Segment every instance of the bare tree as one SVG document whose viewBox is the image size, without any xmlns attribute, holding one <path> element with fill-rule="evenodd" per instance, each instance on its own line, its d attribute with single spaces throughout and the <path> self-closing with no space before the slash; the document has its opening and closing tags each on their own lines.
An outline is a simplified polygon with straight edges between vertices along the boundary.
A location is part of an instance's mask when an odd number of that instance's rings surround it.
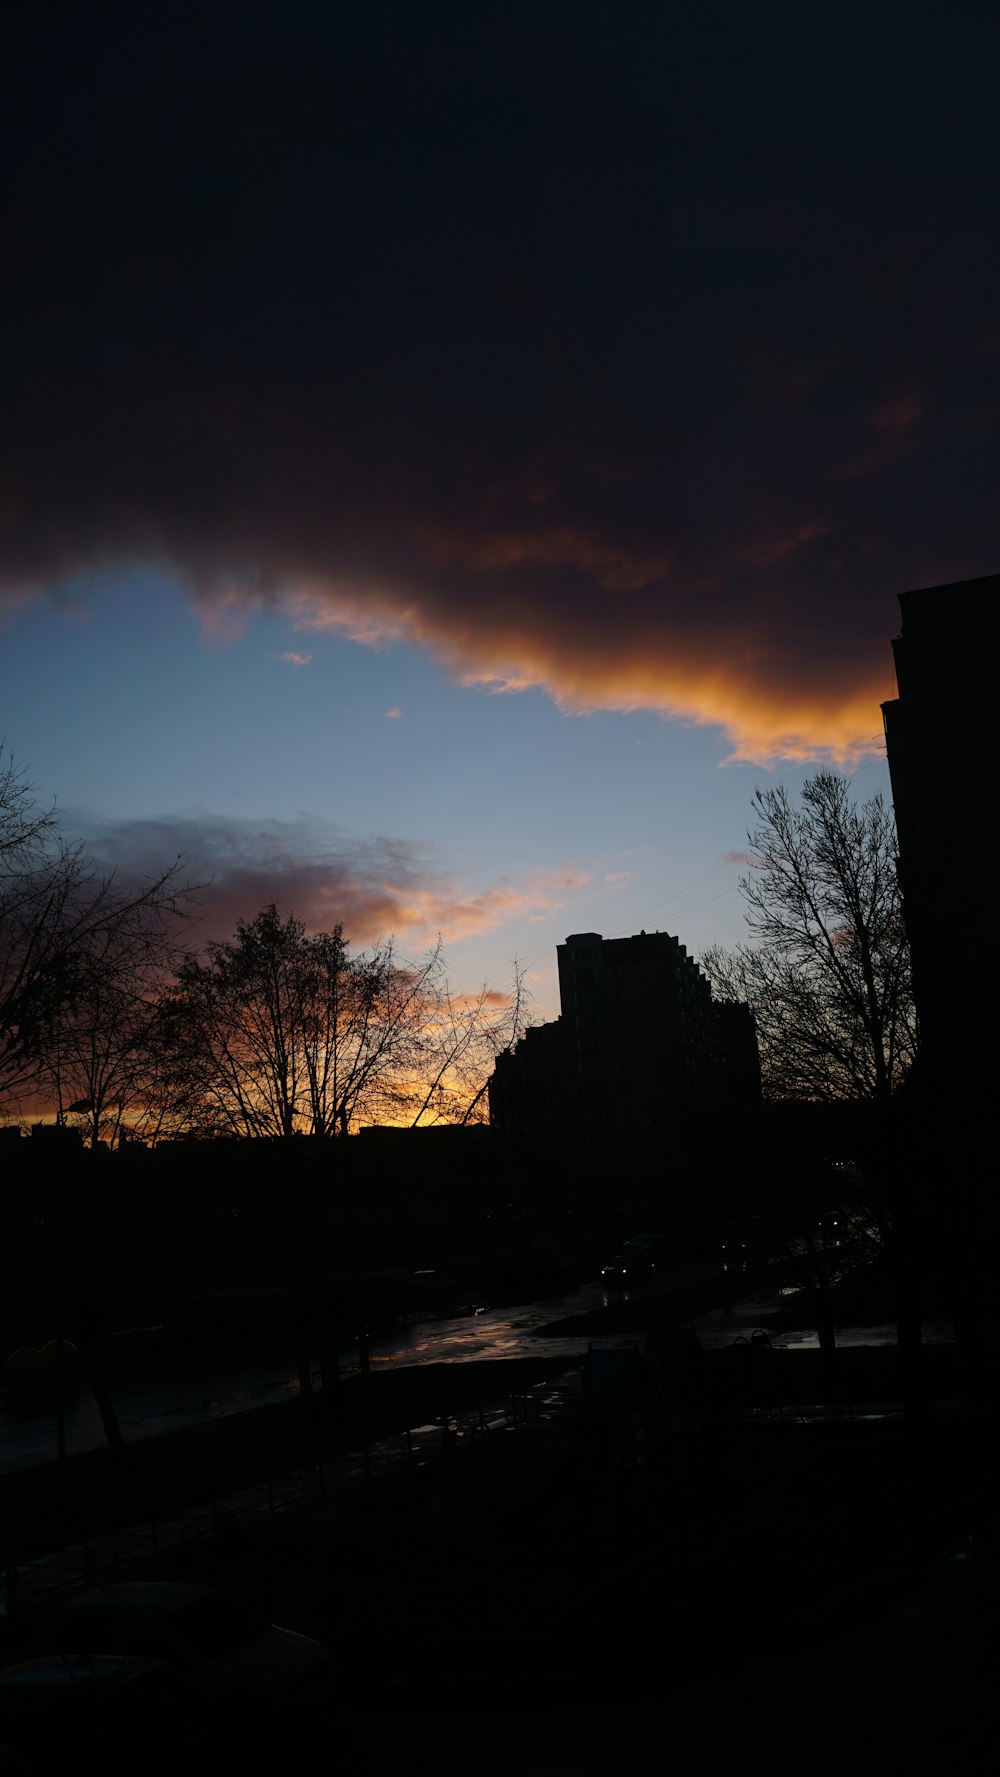
<svg viewBox="0 0 1000 1777">
<path fill-rule="evenodd" d="M 32 788 L 8 751 L 0 750 L 0 1108 L 15 1110 L 21 1093 L 36 1077 L 42 1036 L 66 994 L 66 970 L 59 941 L 60 912 L 79 871 L 79 856 L 62 841 L 54 808 L 40 812 L 34 802 Z"/>
<path fill-rule="evenodd" d="M 919 1212 L 913 1177 L 898 1139 L 896 1095 L 916 1057 L 917 1037 L 908 948 L 897 878 L 895 820 L 879 794 L 860 804 L 852 797 L 850 779 L 822 771 L 806 782 L 797 808 L 781 786 L 755 793 L 756 824 L 749 833 L 750 871 L 740 882 L 752 941 L 729 952 L 717 946 L 702 958 L 716 997 L 748 1000 L 756 1018 L 765 1092 L 772 1100 L 852 1101 L 870 1111 L 870 1166 L 865 1167 L 868 1224 L 891 1262 L 894 1273 L 902 1390 L 907 1411 L 922 1412 Z"/>
<path fill-rule="evenodd" d="M 318 1345 L 324 1378 L 334 1383 L 336 1350 L 327 1262 L 331 1244 L 351 1247 L 352 1200 L 334 1189 L 340 1168 L 329 1164 L 344 1139 L 363 1122 L 403 1125 L 469 1121 L 476 1115 L 497 1050 L 513 1040 L 523 1021 L 523 980 L 517 969 L 512 999 L 483 990 L 468 1001 L 451 994 L 441 942 L 417 962 L 400 959 L 391 940 L 353 955 L 340 927 L 312 934 L 294 914 L 283 917 L 272 903 L 249 922 L 241 922 L 232 941 L 210 943 L 202 955 L 189 955 L 178 966 L 176 987 L 162 1008 L 160 1053 L 168 1058 L 163 1075 L 178 1102 L 187 1099 L 189 1117 L 234 1136 L 274 1140 L 296 1156 L 296 1164 L 274 1165 L 273 1186 L 262 1195 L 262 1211 L 283 1265 L 288 1293 L 299 1321 L 300 1371 L 308 1395 L 307 1340 Z"/>
<path fill-rule="evenodd" d="M 413 1127 L 444 1123 L 461 1126 L 488 1121 L 487 1089 L 498 1055 L 512 1050 L 527 1026 L 529 1005 L 524 968 L 515 958 L 509 992 L 497 992 L 485 982 L 476 995 L 456 996 L 442 968 L 424 985 L 430 991 L 420 1047 L 420 1077 L 413 1088 L 410 1121 Z"/>
<path fill-rule="evenodd" d="M 5 872 L 25 867 L 27 863 L 38 858 L 58 826 L 55 809 L 37 810 L 33 800 L 33 791 L 22 769 L 18 767 L 4 742 L 0 741 L 0 858 Z"/>
<path fill-rule="evenodd" d="M 860 805 L 851 797 L 850 780 L 822 771 L 804 784 L 800 807 L 793 806 L 783 786 L 755 791 L 756 826 L 749 832 L 750 873 L 739 880 L 752 942 L 728 951 L 715 946 L 701 959 L 717 999 L 747 1000 L 756 1018 L 765 1091 L 772 1098 L 889 1100 L 901 1083 L 915 1053 L 916 1033 L 907 945 L 896 874 L 894 818 L 879 794 Z"/>
<path fill-rule="evenodd" d="M 177 986 L 166 1009 L 179 1071 L 187 1069 L 190 1093 L 204 1117 L 228 1133 L 245 1137 L 346 1136 L 363 1116 L 392 1121 L 398 1105 L 406 1106 L 419 1059 L 433 986 L 440 968 L 440 947 L 418 965 L 399 962 L 391 940 L 353 958 L 341 929 L 311 935 L 293 914 L 283 919 L 273 903 L 249 922 L 240 922 L 234 940 L 211 943 L 203 956 L 189 955 L 179 964 Z"/>
<path fill-rule="evenodd" d="M 390 1119 L 414 1072 L 426 1013 L 425 985 L 435 965 L 434 956 L 418 969 L 400 966 L 390 942 L 354 958 L 340 928 L 311 935 L 293 914 L 283 919 L 273 902 L 249 922 L 241 922 L 232 941 L 211 943 L 203 956 L 191 955 L 180 964 L 176 990 L 162 1011 L 170 1087 L 187 1100 L 190 1116 L 234 1136 L 274 1140 L 295 1155 L 295 1164 L 275 1165 L 260 1203 L 269 1238 L 279 1256 L 294 1324 L 302 1395 L 307 1410 L 311 1401 L 310 1351 L 318 1348 L 326 1411 L 335 1397 L 338 1376 L 337 1333 L 327 1260 L 335 1209 L 343 1210 L 330 1161 L 362 1114 Z"/>
<path fill-rule="evenodd" d="M 190 920 L 189 891 L 165 904 L 147 904 L 135 910 L 139 917 L 111 918 L 90 932 L 85 943 L 85 967 L 80 966 L 74 994 L 64 1007 L 47 1048 L 41 1079 L 50 1085 L 60 1122 L 79 1117 L 84 1134 L 94 1149 L 100 1141 L 112 1146 L 128 1137 L 146 1141 L 162 1130 L 171 1100 L 165 1094 L 160 1009 L 181 960 L 180 942 Z M 186 1115 L 186 1101 L 178 1107 Z"/>
<path fill-rule="evenodd" d="M 123 1058 L 136 1052 L 135 1014 L 139 1006 L 152 1000 L 167 979 L 180 923 L 189 918 L 196 892 L 182 880 L 183 862 L 180 858 L 154 878 L 133 885 L 97 867 L 83 844 L 66 841 L 54 809 L 38 811 L 23 774 L 6 754 L 0 762 L 0 1107 L 9 1114 L 48 1096 L 60 1118 L 65 1105 L 74 1101 L 101 1102 L 96 1130 L 126 1072 Z"/>
<path fill-rule="evenodd" d="M 240 1136 L 340 1138 L 367 1121 L 411 1126 L 475 1121 L 497 1053 L 514 1043 L 523 1029 L 526 1005 L 523 972 L 515 963 L 512 992 L 502 995 L 485 986 L 473 997 L 456 996 L 449 985 L 441 940 L 418 961 L 398 958 L 392 939 L 353 956 L 341 929 L 311 934 L 294 914 L 283 918 L 272 903 L 249 922 L 240 922 L 234 940 L 210 943 L 202 956 L 190 955 L 178 964 L 176 988 L 162 1009 L 160 1053 L 172 1049 L 178 1099 L 187 1093 L 190 1115 L 217 1129 Z"/>
<path fill-rule="evenodd" d="M 769 1268 L 773 1282 L 801 1291 L 815 1318 L 819 1345 L 829 1368 L 835 1349 L 835 1302 L 842 1288 L 858 1283 L 871 1266 L 884 1260 L 892 1245 L 893 1223 L 885 1193 L 879 1182 L 846 1163 L 818 1162 L 799 1153 L 782 1178 L 780 1165 L 769 1196 Z"/>
<path fill-rule="evenodd" d="M 147 1007 L 163 987 L 179 919 L 188 917 L 194 892 L 181 880 L 181 859 L 153 879 L 133 885 L 97 868 L 83 844 L 66 842 L 54 809 L 39 811 L 24 776 L 6 752 L 0 760 L 0 1107 L 7 1113 L 54 1108 L 61 1124 L 67 1105 L 88 1117 L 93 1142 L 124 1115 L 135 1080 Z M 122 1438 L 99 1356 L 110 1251 L 121 1229 L 93 1175 L 85 1192 L 68 1170 L 66 1144 L 59 1144 L 56 1154 L 54 1235 L 60 1250 L 55 1268 L 63 1278 L 74 1275 L 84 1356 L 111 1449 L 121 1452 Z M 64 1309 L 61 1290 L 57 1311 L 60 1324 Z"/>
</svg>

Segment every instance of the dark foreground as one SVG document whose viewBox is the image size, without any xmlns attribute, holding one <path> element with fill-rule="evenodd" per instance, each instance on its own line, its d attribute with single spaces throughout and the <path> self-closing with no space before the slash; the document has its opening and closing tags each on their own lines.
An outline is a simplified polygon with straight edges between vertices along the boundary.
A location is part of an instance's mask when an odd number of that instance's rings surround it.
<svg viewBox="0 0 1000 1777">
<path fill-rule="evenodd" d="M 997 1418 L 989 1403 L 960 1399 L 956 1374 L 936 1377 L 934 1410 L 916 1431 L 879 1406 L 893 1382 L 884 1354 L 855 1353 L 832 1417 L 809 1417 L 824 1391 L 814 1353 L 790 1353 L 781 1367 L 751 1381 L 726 1362 L 705 1373 L 685 1407 L 644 1396 L 595 1407 L 572 1377 L 558 1386 L 563 1408 L 548 1425 L 467 1435 L 421 1465 L 350 1487 L 317 1505 L 160 1553 L 154 1569 L 163 1575 L 186 1571 L 269 1608 L 275 1620 L 324 1640 L 336 1653 L 339 1674 L 331 1693 L 276 1723 L 222 1723 L 204 1758 L 246 1771 L 586 1773 L 621 1769 L 651 1757 L 667 1771 L 992 1771 L 996 1768 L 1000 1534 L 996 1512 Z M 500 1393 L 499 1377 L 399 1374 L 353 1396 L 348 1410 L 368 1427 L 411 1424 L 460 1390 Z"/>
</svg>

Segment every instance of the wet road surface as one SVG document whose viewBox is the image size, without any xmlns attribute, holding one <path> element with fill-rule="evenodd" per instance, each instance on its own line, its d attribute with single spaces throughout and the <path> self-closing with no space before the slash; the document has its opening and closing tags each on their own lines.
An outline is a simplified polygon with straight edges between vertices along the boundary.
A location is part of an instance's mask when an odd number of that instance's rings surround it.
<svg viewBox="0 0 1000 1777">
<path fill-rule="evenodd" d="M 586 1338 L 534 1338 L 534 1329 L 554 1320 L 600 1307 L 606 1302 L 623 1299 L 623 1292 L 612 1295 L 596 1283 L 534 1303 L 415 1323 L 371 1344 L 372 1360 L 403 1366 L 435 1362 L 463 1362 L 520 1356 L 573 1355 L 586 1353 Z M 113 1395 L 124 1438 L 129 1442 L 261 1406 L 299 1390 L 295 1362 L 286 1357 L 242 1369 L 230 1366 L 193 1377 L 173 1377 L 157 1385 L 139 1382 L 113 1386 Z M 56 1416 L 52 1407 L 18 1411 L 6 1406 L 0 1416 L 0 1473 L 56 1459 Z M 66 1448 L 69 1455 L 100 1447 L 105 1441 L 98 1408 L 90 1390 L 83 1385 L 70 1396 L 66 1406 Z M 345 1349 L 340 1355 L 344 1367 L 357 1362 L 357 1349 Z M 606 1344 L 632 1344 L 635 1336 L 603 1339 Z"/>
<path fill-rule="evenodd" d="M 559 1320 L 653 1294 L 651 1285 L 634 1291 L 612 1290 L 595 1281 L 535 1302 L 500 1308 L 484 1306 L 470 1314 L 423 1320 L 371 1343 L 372 1362 L 401 1366 L 533 1356 L 583 1358 L 591 1341 L 607 1347 L 635 1344 L 636 1334 L 542 1335 L 536 1330 Z M 112 1389 L 125 1441 L 144 1438 L 263 1405 L 298 1391 L 296 1366 L 288 1357 L 242 1369 L 228 1366 L 193 1378 L 175 1377 L 158 1384 L 130 1383 Z M 54 1410 L 16 1411 L 7 1406 L 0 1415 L 0 1473 L 56 1459 L 56 1419 Z M 704 1349 L 719 1349 L 748 1334 L 782 1304 L 782 1297 L 758 1294 L 732 1306 L 694 1317 L 692 1321 Z M 68 1455 L 103 1446 L 105 1438 L 95 1400 L 86 1386 L 72 1393 L 66 1408 L 66 1446 Z M 894 1325 L 839 1328 L 837 1338 L 840 1346 L 895 1344 Z M 769 1331 L 774 1342 L 787 1348 L 814 1349 L 819 1344 L 814 1330 Z M 953 1338 L 950 1325 L 936 1321 L 925 1326 L 924 1337 L 930 1343 Z M 657 1280 L 657 1289 L 691 1280 L 691 1271 Z M 340 1357 L 345 1367 L 357 1362 L 357 1350 L 345 1348 Z"/>
</svg>

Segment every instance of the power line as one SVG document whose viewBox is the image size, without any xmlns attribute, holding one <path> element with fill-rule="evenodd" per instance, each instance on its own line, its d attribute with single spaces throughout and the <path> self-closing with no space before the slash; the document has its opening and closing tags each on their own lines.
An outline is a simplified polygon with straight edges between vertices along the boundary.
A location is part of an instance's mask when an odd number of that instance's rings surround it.
<svg viewBox="0 0 1000 1777">
<path fill-rule="evenodd" d="M 680 889 L 649 907 L 643 914 L 635 916 L 641 920 L 680 897 L 710 878 L 720 870 L 731 866 L 728 860 L 724 860 L 709 871 Z"/>
<path fill-rule="evenodd" d="M 709 897 L 688 907 L 676 910 L 676 918 L 684 915 L 701 909 L 716 902 L 728 899 L 739 892 L 738 887 L 715 896 Z"/>
<path fill-rule="evenodd" d="M 700 902 L 684 908 L 675 910 L 675 917 L 679 918 L 689 913 L 696 911 L 720 901 L 727 900 L 739 892 L 738 887 L 717 895 L 705 898 Z M 623 937 L 635 935 L 633 926 L 632 932 L 620 932 L 618 936 Z M 715 873 L 709 871 L 709 875 Z"/>
</svg>

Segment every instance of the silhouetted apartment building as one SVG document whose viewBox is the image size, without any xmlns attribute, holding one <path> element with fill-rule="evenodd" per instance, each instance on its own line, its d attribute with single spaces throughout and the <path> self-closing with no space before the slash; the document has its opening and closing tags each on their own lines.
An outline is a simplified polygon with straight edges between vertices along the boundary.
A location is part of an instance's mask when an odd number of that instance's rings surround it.
<svg viewBox="0 0 1000 1777">
<path fill-rule="evenodd" d="M 997 634 L 1000 611 L 1000 574 L 900 594 L 902 629 L 893 646 L 899 697 L 882 705 L 898 840 L 900 885 L 909 940 L 925 1077 L 978 1093 L 992 1092 L 996 1076 L 1000 963 L 988 913 L 995 900 L 992 854 L 994 813 L 997 799 Z M 977 933 L 963 944 L 963 924 Z"/>
<path fill-rule="evenodd" d="M 749 1008 L 715 1006 L 708 981 L 677 938 L 662 932 L 606 941 L 596 932 L 572 935 L 557 949 L 561 1015 L 555 1022 L 530 1030 L 511 1054 L 499 1058 L 490 1088 L 491 1117 L 511 1158 L 578 1177 L 660 1176 L 679 1152 L 695 1143 L 710 1119 L 759 1102 L 760 1084 L 755 1030 Z"/>
<path fill-rule="evenodd" d="M 527 1029 L 513 1051 L 498 1055 L 489 1085 L 490 1120 L 500 1134 L 506 1157 L 539 1174 L 555 1174 L 563 1169 L 565 1138 L 565 1102 L 569 1085 L 561 1019 Z"/>
</svg>

